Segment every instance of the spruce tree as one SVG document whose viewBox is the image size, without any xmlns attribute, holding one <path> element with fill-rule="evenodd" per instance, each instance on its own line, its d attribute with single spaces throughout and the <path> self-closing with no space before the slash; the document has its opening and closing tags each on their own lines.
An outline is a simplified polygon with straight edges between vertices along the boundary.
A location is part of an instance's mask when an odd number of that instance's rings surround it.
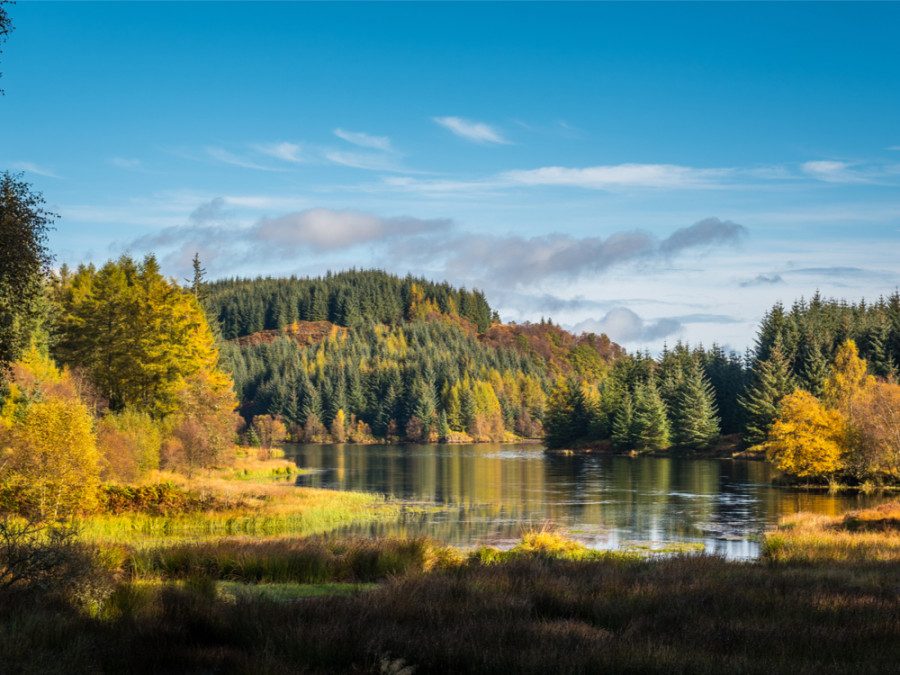
<svg viewBox="0 0 900 675">
<path fill-rule="evenodd" d="M 628 450 L 634 448 L 634 408 L 632 398 L 630 392 L 626 391 L 621 401 L 621 405 L 614 415 L 614 420 L 612 426 L 612 439 L 614 447 L 619 450 Z"/>
<path fill-rule="evenodd" d="M 782 398 L 794 390 L 795 382 L 780 348 L 780 344 L 776 342 L 771 349 L 769 358 L 758 364 L 754 371 L 753 381 L 738 401 L 745 414 L 745 429 L 743 441 L 746 446 L 757 446 L 766 441 L 768 433 L 777 415 Z"/>
<path fill-rule="evenodd" d="M 635 390 L 634 413 L 633 424 L 635 449 L 641 452 L 652 451 L 670 447 L 670 428 L 664 404 L 652 380 L 645 384 L 639 384 Z"/>
<path fill-rule="evenodd" d="M 709 447 L 714 443 L 720 432 L 714 393 L 708 379 L 695 362 L 686 372 L 680 384 L 674 418 L 673 434 L 675 442 L 679 447 L 690 450 L 701 450 Z"/>
</svg>

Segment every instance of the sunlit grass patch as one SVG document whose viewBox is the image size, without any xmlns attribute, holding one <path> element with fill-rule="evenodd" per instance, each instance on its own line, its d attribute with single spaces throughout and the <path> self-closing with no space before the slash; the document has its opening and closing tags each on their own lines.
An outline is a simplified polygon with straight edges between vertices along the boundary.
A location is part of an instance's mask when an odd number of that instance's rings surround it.
<svg viewBox="0 0 900 675">
<path fill-rule="evenodd" d="M 856 511 L 837 517 L 832 517 L 806 513 L 796 514 L 782 520 L 777 529 L 765 534 L 761 540 L 761 554 L 764 559 L 782 562 L 813 562 L 822 561 L 845 562 L 883 562 L 900 560 L 900 504 L 893 502 L 871 509 Z"/>
<path fill-rule="evenodd" d="M 138 513 L 93 516 L 84 520 L 80 535 L 85 541 L 131 543 L 143 546 L 166 540 L 191 540 L 227 536 L 273 537 L 290 535 L 301 536 L 323 533 L 354 522 L 397 518 L 401 506 L 386 501 L 382 496 L 363 493 L 330 491 L 281 485 L 222 481 L 225 485 L 207 483 L 205 488 L 216 495 L 217 503 L 234 503 L 234 507 L 218 510 L 160 516 Z"/>
<path fill-rule="evenodd" d="M 379 585 L 374 583 L 333 583 L 311 584 L 286 583 L 276 584 L 249 584 L 237 582 L 219 581 L 217 585 L 218 598 L 225 602 L 262 600 L 267 601 L 289 602 L 300 599 L 350 595 L 374 589 Z"/>
</svg>

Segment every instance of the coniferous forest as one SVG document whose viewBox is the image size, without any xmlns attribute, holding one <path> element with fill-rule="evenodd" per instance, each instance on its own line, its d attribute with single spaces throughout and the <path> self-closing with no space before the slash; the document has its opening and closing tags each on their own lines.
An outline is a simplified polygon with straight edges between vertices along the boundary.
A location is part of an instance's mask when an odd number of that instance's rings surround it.
<svg viewBox="0 0 900 675">
<path fill-rule="evenodd" d="M 203 285 L 203 301 L 211 321 L 220 327 L 223 366 L 232 373 L 243 416 L 249 424 L 261 415 L 282 419 L 295 441 L 496 441 L 541 437 L 548 448 L 596 447 L 625 451 L 704 452 L 723 442 L 729 448 L 774 449 L 766 444 L 782 409 L 782 400 L 799 389 L 826 403 L 844 352 L 851 350 L 873 380 L 858 407 L 874 396 L 892 395 L 900 354 L 900 296 L 896 293 L 872 303 L 824 299 L 818 293 L 787 308 L 777 302 L 762 319 L 753 349 L 741 354 L 679 343 L 664 349 L 659 356 L 627 352 L 604 335 L 573 335 L 550 322 L 504 325 L 482 294 L 410 277 L 403 279 L 378 271 L 350 271 L 313 279 L 226 280 Z M 858 476 L 872 477 L 886 472 L 858 458 L 847 460 Z M 814 470 L 809 476 L 834 472 Z"/>
</svg>

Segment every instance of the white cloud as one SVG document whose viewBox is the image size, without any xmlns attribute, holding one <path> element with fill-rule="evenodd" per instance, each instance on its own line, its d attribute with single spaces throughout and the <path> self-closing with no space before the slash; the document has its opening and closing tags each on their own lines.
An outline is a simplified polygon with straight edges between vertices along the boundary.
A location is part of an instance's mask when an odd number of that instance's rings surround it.
<svg viewBox="0 0 900 675">
<path fill-rule="evenodd" d="M 392 151 L 390 138 L 370 135 L 363 132 L 352 132 L 337 128 L 333 133 L 340 138 L 357 146 L 386 151 Z"/>
<path fill-rule="evenodd" d="M 431 232 L 445 231 L 451 227 L 450 221 L 441 219 L 425 220 L 409 217 L 381 218 L 373 214 L 354 210 L 335 210 L 324 208 L 314 208 L 273 219 L 263 218 L 250 230 L 250 236 L 254 241 L 281 245 L 280 254 L 292 253 L 292 248 L 308 247 L 316 251 L 341 249 L 369 242 L 379 242 Z"/>
<path fill-rule="evenodd" d="M 283 171 L 283 169 L 262 165 L 252 161 L 236 156 L 222 148 L 218 147 L 207 147 L 206 150 L 207 155 L 216 160 L 231 165 L 257 170 L 277 172 L 278 171 Z"/>
<path fill-rule="evenodd" d="M 302 145 L 286 142 L 259 144 L 252 147 L 262 153 L 284 161 L 298 163 L 306 160 L 302 153 Z"/>
<path fill-rule="evenodd" d="M 852 169 L 852 164 L 840 161 L 811 161 L 803 164 L 801 168 L 803 172 L 812 177 L 825 182 L 838 183 L 862 183 L 871 182 L 869 178 L 859 172 Z"/>
<path fill-rule="evenodd" d="M 502 178 L 512 183 L 531 186 L 540 185 L 578 187 L 591 189 L 606 190 L 634 187 L 669 188 L 704 188 L 717 187 L 721 180 L 734 172 L 730 169 L 698 169 L 684 166 L 661 164 L 629 164 L 598 166 L 584 168 L 546 167 L 530 170 L 509 171 L 501 174 Z"/>
<path fill-rule="evenodd" d="M 510 144 L 511 142 L 506 139 L 494 128 L 484 123 L 467 120 L 457 117 L 433 117 L 433 121 L 449 130 L 460 137 L 478 143 L 487 144 L 491 143 L 496 144 Z"/>
<path fill-rule="evenodd" d="M 354 168 L 377 171 L 406 172 L 406 169 L 399 167 L 391 156 L 375 153 L 355 152 L 333 151 L 325 151 L 324 158 L 333 163 Z"/>
<path fill-rule="evenodd" d="M 63 178 L 51 169 L 39 166 L 31 162 L 18 162 L 13 164 L 12 163 L 12 168 L 17 171 L 23 171 L 27 173 L 33 173 L 42 176 L 53 178 Z"/>
<path fill-rule="evenodd" d="M 631 310 L 625 307 L 617 307 L 609 311 L 602 319 L 588 319 L 575 325 L 574 329 L 575 333 L 590 332 L 599 334 L 604 333 L 613 341 L 621 344 L 653 342 L 672 335 L 681 330 L 682 326 L 679 321 L 669 318 L 662 318 L 654 322 L 648 322 Z"/>
</svg>

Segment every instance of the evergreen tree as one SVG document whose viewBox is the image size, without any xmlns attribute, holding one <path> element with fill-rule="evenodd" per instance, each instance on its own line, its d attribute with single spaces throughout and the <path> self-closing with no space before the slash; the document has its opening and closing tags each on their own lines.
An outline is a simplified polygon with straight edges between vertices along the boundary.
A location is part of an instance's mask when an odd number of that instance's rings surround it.
<svg viewBox="0 0 900 675">
<path fill-rule="evenodd" d="M 718 437 L 720 431 L 715 399 L 710 383 L 698 366 L 694 364 L 686 372 L 679 387 L 678 398 L 674 416 L 673 435 L 675 443 L 680 447 L 691 450 L 700 450 L 710 447 Z"/>
<path fill-rule="evenodd" d="M 619 450 L 627 450 L 635 448 L 634 409 L 631 394 L 626 390 L 619 408 L 615 413 L 612 428 L 612 439 L 614 447 Z"/>
<path fill-rule="evenodd" d="M 746 446 L 757 446 L 765 442 L 769 431 L 778 413 L 781 400 L 795 389 L 794 379 L 790 372 L 787 362 L 781 351 L 780 345 L 776 342 L 771 348 L 769 358 L 758 364 L 754 371 L 753 381 L 739 400 L 745 415 L 745 432 L 743 441 Z"/>
<path fill-rule="evenodd" d="M 670 429 L 664 404 L 652 380 L 645 384 L 639 384 L 635 390 L 633 425 L 635 449 L 640 452 L 653 451 L 669 447 L 670 443 Z"/>
<path fill-rule="evenodd" d="M 825 383 L 830 372 L 828 362 L 824 356 L 818 340 L 809 335 L 806 340 L 803 357 L 802 368 L 799 375 L 798 386 L 817 398 L 821 398 L 825 392 Z"/>
</svg>

